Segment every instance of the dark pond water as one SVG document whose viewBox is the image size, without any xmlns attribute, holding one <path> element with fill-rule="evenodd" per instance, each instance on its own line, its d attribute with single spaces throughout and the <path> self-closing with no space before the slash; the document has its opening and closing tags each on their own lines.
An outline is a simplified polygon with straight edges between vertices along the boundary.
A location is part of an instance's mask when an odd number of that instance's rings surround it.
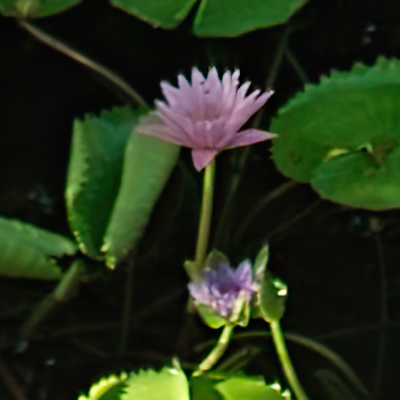
<svg viewBox="0 0 400 400">
<path fill-rule="evenodd" d="M 260 206 L 270 192 L 288 181 L 275 170 L 269 156 L 267 143 L 252 147 L 245 168 L 239 171 L 240 183 L 224 224 L 214 242 L 236 262 L 255 255 L 264 240 L 269 239 L 271 250 L 270 269 L 289 284 L 290 293 L 283 325 L 286 330 L 320 341 L 348 362 L 375 399 L 397 400 L 400 351 L 400 213 L 396 211 L 375 213 L 343 207 L 322 200 L 306 185 L 295 185 L 264 207 Z M 192 170 L 188 153 L 184 150 L 181 164 L 176 168 L 156 210 L 136 255 L 133 277 L 131 320 L 127 346 L 121 346 L 121 323 L 126 300 L 127 266 L 123 265 L 114 272 L 106 273 L 90 284 L 83 285 L 78 296 L 58 310 L 26 344 L 20 342 L 19 331 L 31 308 L 52 290 L 53 284 L 20 280 L 0 279 L 0 375 L 4 377 L 3 363 L 12 372 L 30 400 L 72 400 L 94 380 L 116 370 L 163 365 L 175 354 L 184 362 L 196 362 L 200 358 L 193 348 L 216 335 L 186 312 L 186 277 L 181 267 L 182 261 L 193 253 L 201 181 Z M 70 236 L 65 214 L 63 195 L 73 118 L 129 101 L 122 92 L 98 75 L 33 39 L 11 19 L 0 18 L 0 122 L 0 215 L 17 218 Z M 224 68 L 240 67 L 242 75 L 261 87 L 270 74 L 272 65 L 286 28 L 282 26 L 251 33 L 235 39 L 199 39 L 191 36 L 187 25 L 174 32 L 156 30 L 99 0 L 85 0 L 81 6 L 60 15 L 35 22 L 38 26 L 121 74 L 150 102 L 159 95 L 159 79 L 174 80 L 178 72 L 188 73 L 194 64 L 205 70 L 211 64 Z M 312 0 L 291 20 L 291 32 L 283 59 L 274 82 L 276 93 L 266 107 L 262 126 L 266 127 L 280 105 L 302 88 L 303 84 L 290 61 L 291 54 L 312 83 L 332 69 L 347 69 L 358 60 L 371 65 L 379 55 L 400 57 L 400 3 L 388 0 Z M 320 354 L 290 341 L 289 345 L 295 365 L 312 399 L 340 399 L 331 394 L 343 380 L 350 391 L 346 399 L 364 399 L 363 395 Z M 231 352 L 246 347 L 260 352 L 248 362 L 247 371 L 274 379 L 279 370 L 270 342 L 264 338 L 248 338 L 234 341 Z M 241 152 L 223 153 L 219 158 L 216 194 L 215 230 L 231 186 L 230 164 Z M 6 383 L 0 378 L 0 400 L 14 400 Z M 249 329 L 255 331 L 266 327 L 256 321 Z"/>
</svg>

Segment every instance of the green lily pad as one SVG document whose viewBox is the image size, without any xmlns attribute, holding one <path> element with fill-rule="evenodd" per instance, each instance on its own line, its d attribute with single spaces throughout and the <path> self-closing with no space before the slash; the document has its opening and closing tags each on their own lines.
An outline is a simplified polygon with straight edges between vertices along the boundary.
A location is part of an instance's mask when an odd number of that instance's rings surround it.
<svg viewBox="0 0 400 400">
<path fill-rule="evenodd" d="M 119 188 L 121 177 L 123 158 L 126 143 L 141 113 L 129 107 L 115 107 L 111 110 L 104 110 L 99 117 L 91 115 L 86 115 L 84 120 L 75 119 L 73 129 L 73 135 L 65 194 L 69 223 L 83 253 L 95 259 L 101 259 L 103 256 L 100 251 L 104 236 Z"/>
<path fill-rule="evenodd" d="M 132 132 L 125 149 L 120 187 L 104 237 L 101 250 L 105 253 L 106 263 L 108 267 L 112 268 L 128 254 L 140 238 L 149 220 L 152 210 L 178 159 L 180 147 L 152 137 L 142 135 Z"/>
<path fill-rule="evenodd" d="M 397 146 L 396 150 L 388 154 L 384 163 L 379 166 L 369 153 L 360 151 L 344 155 L 337 157 L 326 163 L 322 163 L 314 172 L 314 176 L 311 180 L 312 187 L 323 197 L 335 202 L 341 203 L 355 207 L 360 207 L 375 210 L 383 210 L 398 207 L 400 204 L 400 148 Z"/>
<path fill-rule="evenodd" d="M 218 36 L 223 37 L 236 36 L 256 29 L 269 27 L 286 22 L 292 14 L 309 0 L 201 0 L 196 15 L 194 23 L 194 33 L 199 36 Z M 174 28 L 185 19 L 197 1 L 193 0 L 111 0 L 111 4 L 151 24 L 155 27 L 160 27 L 168 29 Z"/>
<path fill-rule="evenodd" d="M 39 18 L 57 14 L 81 2 L 83 0 L 0 0 L 0 13 L 4 15 L 20 18 Z"/>
<path fill-rule="evenodd" d="M 65 237 L 17 220 L 11 220 L 0 217 L 0 275 L 17 278 L 42 279 L 48 280 L 61 278 L 63 274 L 54 257 L 61 257 L 65 255 L 72 255 L 76 253 L 78 249 L 75 243 L 69 239 Z"/>
<path fill-rule="evenodd" d="M 264 28 L 284 23 L 302 6 L 309 0 L 206 0 L 202 0 L 199 7 L 195 20 L 194 27 L 194 33 L 199 36 L 215 36 L 229 37 L 236 36 L 257 29 Z"/>
<path fill-rule="evenodd" d="M 244 376 L 242 377 L 233 377 L 217 384 L 215 387 L 222 396 L 224 400 L 289 400 L 290 396 L 289 392 L 283 392 L 279 384 L 267 385 L 262 377 L 250 377 Z"/>
<path fill-rule="evenodd" d="M 290 394 L 288 390 L 283 391 L 279 383 L 267 384 L 262 377 L 256 376 L 248 376 L 241 373 L 217 372 L 215 371 L 191 378 L 192 396 L 192 400 L 290 400 Z"/>
<path fill-rule="evenodd" d="M 173 400 L 189 400 L 189 387 L 187 379 L 182 370 L 178 367 L 164 367 L 161 371 L 157 372 L 153 370 L 142 370 L 137 373 L 127 374 L 123 374 L 120 376 L 112 376 L 107 378 L 103 378 L 91 387 L 88 396 L 82 395 L 77 400 Z"/>
<path fill-rule="evenodd" d="M 280 136 L 274 140 L 272 151 L 275 164 L 282 173 L 296 181 L 311 183 L 313 187 L 322 197 L 346 205 L 370 209 L 386 209 L 400 206 L 400 198 L 395 184 L 399 182 L 396 167 L 400 134 L 400 115 L 397 108 L 400 103 L 400 60 L 379 58 L 376 64 L 370 68 L 358 63 L 348 72 L 333 72 L 330 77 L 324 77 L 318 85 L 307 85 L 304 90 L 279 110 L 278 117 L 273 120 L 271 130 Z"/>
<path fill-rule="evenodd" d="M 160 27 L 168 29 L 174 28 L 186 17 L 197 0 L 111 0 L 111 4 L 149 23 L 155 27 Z"/>
</svg>

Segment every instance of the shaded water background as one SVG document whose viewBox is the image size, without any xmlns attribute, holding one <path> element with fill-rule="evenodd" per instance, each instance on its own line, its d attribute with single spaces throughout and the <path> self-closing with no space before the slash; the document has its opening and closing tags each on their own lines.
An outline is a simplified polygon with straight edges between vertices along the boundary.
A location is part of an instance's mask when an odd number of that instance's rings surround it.
<svg viewBox="0 0 400 400">
<path fill-rule="evenodd" d="M 320 200 L 306 184 L 294 187 L 260 210 L 244 231 L 241 227 L 247 214 L 273 190 L 286 182 L 269 159 L 268 144 L 252 146 L 223 235 L 216 238 L 218 247 L 227 252 L 235 262 L 254 256 L 264 240 L 269 239 L 271 248 L 270 269 L 289 284 L 290 295 L 283 323 L 284 329 L 320 340 L 347 360 L 376 399 L 396 400 L 400 352 L 400 274 L 399 263 L 400 215 L 398 211 L 375 213 L 344 207 Z M 214 332 L 205 328 L 197 318 L 186 314 L 186 277 L 181 267 L 182 261 L 193 254 L 200 185 L 199 177 L 192 172 L 188 151 L 183 151 L 183 164 L 176 168 L 156 210 L 138 251 L 135 263 L 131 329 L 127 350 L 120 353 L 121 321 L 125 299 L 126 265 L 82 287 L 79 296 L 64 306 L 40 328 L 26 349 L 21 350 L 18 332 L 31 307 L 51 291 L 53 283 L 0 279 L 0 356 L 26 389 L 30 400 L 72 400 L 96 378 L 116 370 L 161 365 L 177 354 L 182 361 L 194 362 L 200 358 L 193 350 L 194 346 L 216 336 Z M 70 236 L 65 214 L 63 195 L 73 118 L 129 101 L 123 93 L 99 76 L 38 42 L 20 29 L 12 19 L 0 18 L 0 122 L 0 215 L 17 218 Z M 222 68 L 240 67 L 242 76 L 263 87 L 285 29 L 281 27 L 253 32 L 236 39 L 199 39 L 190 35 L 188 24 L 173 32 L 156 30 L 99 0 L 85 0 L 82 5 L 60 15 L 34 22 L 45 30 L 121 74 L 150 102 L 159 95 L 159 79 L 174 81 L 177 72 L 188 73 L 194 64 L 205 71 L 210 63 Z M 400 4 L 392 1 L 312 0 L 292 18 L 288 47 L 312 83 L 332 69 L 348 69 L 357 60 L 371 65 L 379 55 L 400 57 Z M 289 344 L 295 365 L 313 399 L 328 398 L 315 372 L 332 367 L 325 359 L 297 345 Z M 279 106 L 303 87 L 302 83 L 286 57 L 280 67 L 274 85 L 276 93 L 266 106 L 262 126 L 266 127 Z M 248 371 L 274 379 L 279 370 L 270 342 L 265 339 L 250 339 L 235 342 L 232 351 L 248 345 L 261 351 L 248 365 Z M 220 155 L 216 194 L 215 229 L 231 184 L 230 161 L 242 153 L 238 150 Z M 0 400 L 13 399 L 0 379 Z M 264 325 L 255 321 L 249 329 L 262 329 Z"/>
</svg>

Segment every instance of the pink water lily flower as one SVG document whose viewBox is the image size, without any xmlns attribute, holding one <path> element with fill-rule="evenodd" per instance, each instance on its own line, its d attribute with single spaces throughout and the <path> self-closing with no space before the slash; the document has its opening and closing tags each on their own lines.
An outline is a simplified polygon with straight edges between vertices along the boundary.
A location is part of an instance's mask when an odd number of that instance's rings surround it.
<svg viewBox="0 0 400 400">
<path fill-rule="evenodd" d="M 249 145 L 276 137 L 276 135 L 262 130 L 252 128 L 239 131 L 249 118 L 263 106 L 273 93 L 272 89 L 260 95 L 260 90 L 256 90 L 247 96 L 246 95 L 251 83 L 247 82 L 239 86 L 239 70 L 232 72 L 226 71 L 221 81 L 215 67 L 210 69 L 207 78 L 196 68 L 192 69 L 191 85 L 182 74 L 178 76 L 178 89 L 165 81 L 161 82 L 161 88 L 166 102 L 155 100 L 156 109 L 140 120 L 135 130 L 139 133 L 156 137 L 169 142 L 192 149 L 192 157 L 195 168 L 200 171 L 209 164 L 220 151 L 224 150 Z"/>
</svg>

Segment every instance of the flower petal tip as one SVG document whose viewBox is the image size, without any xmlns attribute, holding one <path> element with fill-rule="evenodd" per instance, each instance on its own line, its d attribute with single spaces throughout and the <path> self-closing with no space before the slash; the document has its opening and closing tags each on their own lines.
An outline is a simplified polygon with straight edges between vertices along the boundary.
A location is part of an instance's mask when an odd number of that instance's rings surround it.
<svg viewBox="0 0 400 400">
<path fill-rule="evenodd" d="M 197 171 L 200 171 L 206 167 L 216 156 L 218 152 L 217 150 L 209 149 L 193 149 L 192 152 L 192 158 L 194 166 Z"/>
</svg>

